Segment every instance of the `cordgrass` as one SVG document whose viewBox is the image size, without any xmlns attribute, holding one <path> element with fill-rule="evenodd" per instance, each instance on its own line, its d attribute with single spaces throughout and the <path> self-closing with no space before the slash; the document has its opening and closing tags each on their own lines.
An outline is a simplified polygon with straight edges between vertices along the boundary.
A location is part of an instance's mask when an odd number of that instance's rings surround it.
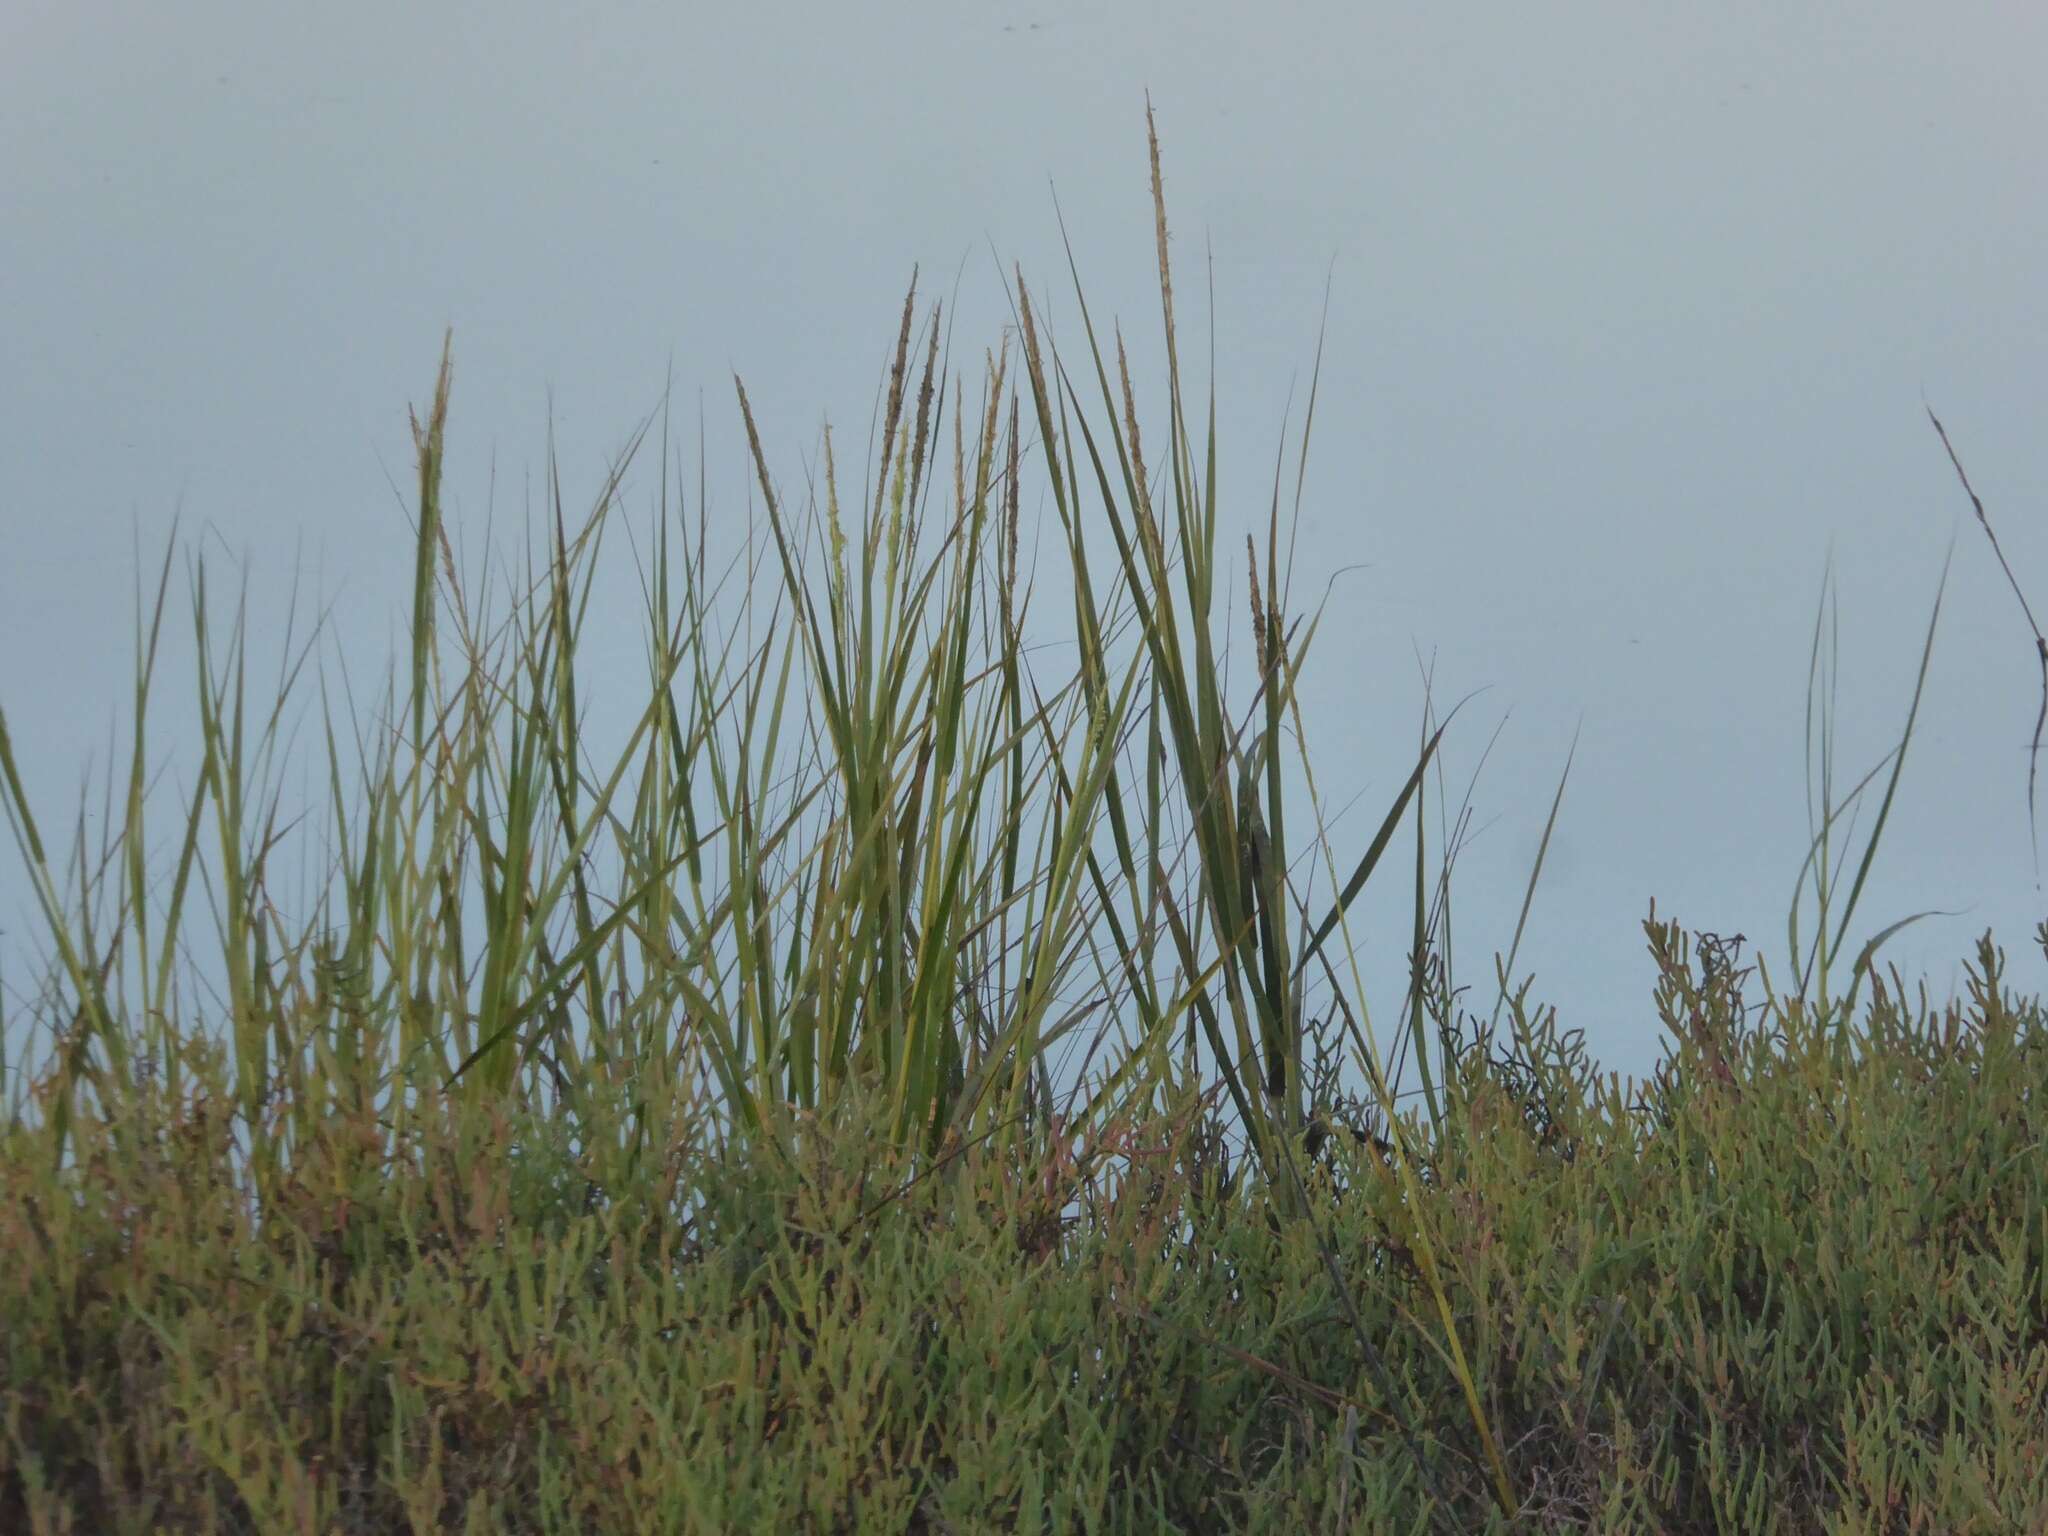
<svg viewBox="0 0 2048 1536">
<path fill-rule="evenodd" d="M 2038 1006 L 2006 998 L 1986 934 L 1967 1006 L 1913 1008 L 1875 964 L 1893 922 L 1842 960 L 1918 717 L 1940 595 L 1899 745 L 1837 801 L 1826 588 L 1808 670 L 1813 831 L 1788 918 L 1786 987 L 1721 939 L 1648 918 L 1670 1058 L 1640 1093 L 1600 1074 L 1512 980 L 1520 923 L 1487 1021 L 1461 1014 L 1448 918 L 1451 844 L 1431 892 L 1424 801 L 1449 719 L 1426 714 L 1413 766 L 1362 849 L 1337 850 L 1325 821 L 1297 689 L 1323 610 L 1296 611 L 1277 460 L 1271 501 L 1244 542 L 1251 679 L 1229 697 L 1214 373 L 1198 431 L 1184 391 L 1159 150 L 1147 113 L 1167 388 L 1150 464 L 1121 332 L 1100 336 L 1068 255 L 1085 348 L 1062 357 L 1021 274 L 971 414 L 940 309 L 903 302 L 866 488 L 844 494 L 832 440 L 801 512 L 777 481 L 742 381 L 732 401 L 759 491 L 758 539 L 714 578 L 700 485 L 694 535 L 662 434 L 660 503 L 636 565 L 647 625 L 645 692 L 620 745 L 593 740 L 578 648 L 641 429 L 574 530 L 552 473 L 543 552 L 496 616 L 459 581 L 440 503 L 453 339 L 414 431 L 418 471 L 410 657 L 367 713 L 289 646 L 275 699 L 251 703 L 244 608 L 220 639 L 203 560 L 191 567 L 200 771 L 161 842 L 148 729 L 172 558 L 136 610 L 136 682 L 124 812 L 54 865 L 0 713 L 0 797 L 46 924 L 40 1060 L 10 1064 L 2 1239 L 20 1256 L 0 1294 L 0 1527 L 29 1530 L 2020 1530 L 2048 1520 L 2048 1343 Z M 1349 915 L 1411 813 L 1416 831 L 1410 973 L 1391 1039 L 1374 1026 Z M 1020 555 L 1024 474 L 1037 465 L 1056 521 L 1077 662 L 1049 678 L 1028 635 L 1038 577 Z M 325 807 L 285 804 L 294 699 L 317 677 Z M 313 841 L 312 815 L 332 852 L 308 898 L 289 900 L 279 860 Z M 1852 877 L 1840 820 L 1890 770 Z M 1312 382 L 1294 470 L 1298 510 L 1316 398 Z M 1078 1082 L 1056 1093 L 1063 1048 L 1086 1043 Z"/>
</svg>

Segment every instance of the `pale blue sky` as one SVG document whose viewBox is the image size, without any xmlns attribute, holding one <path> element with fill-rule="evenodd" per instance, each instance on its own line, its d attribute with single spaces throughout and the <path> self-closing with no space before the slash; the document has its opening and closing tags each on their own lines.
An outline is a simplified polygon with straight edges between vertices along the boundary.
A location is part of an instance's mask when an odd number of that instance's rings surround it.
<svg viewBox="0 0 2048 1536">
<path fill-rule="evenodd" d="M 1094 308 L 1121 316 L 1141 367 L 1159 356 L 1142 101 L 1158 108 L 1185 319 L 1199 335 L 1202 249 L 1214 251 L 1226 547 L 1259 518 L 1287 397 L 1306 383 L 1327 272 L 1334 286 L 1302 530 L 1304 571 L 1365 566 L 1340 584 L 1310 673 L 1310 744 L 1334 806 L 1364 791 L 1337 844 L 1351 858 L 1406 769 L 1421 699 L 1414 652 L 1435 655 L 1440 698 L 1488 687 L 1451 736 L 1449 762 L 1460 790 L 1503 711 L 1513 713 L 1474 799 L 1482 836 L 1460 859 L 1457 915 L 1463 980 L 1491 976 L 1575 725 L 1585 728 L 1520 965 L 1610 1066 L 1640 1073 L 1655 1057 L 1644 911 L 1763 940 L 1776 972 L 1806 827 L 1802 735 L 1807 646 L 1830 541 L 1841 591 L 1843 776 L 1851 781 L 1896 738 L 1942 558 L 1965 504 L 1922 408 L 1941 411 L 2036 606 L 2048 602 L 2048 439 L 2040 421 L 2048 351 L 2046 9 L 2028 4 L 1442 6 L 992 3 L 768 6 L 463 4 L 9 4 L 0 14 L 0 692 L 45 820 L 68 829 L 81 774 L 127 706 L 134 533 L 153 569 L 176 511 L 247 559 L 266 625 L 295 566 L 327 597 L 351 665 L 378 667 L 407 604 L 406 403 L 427 393 L 443 326 L 456 329 L 449 501 L 474 549 L 495 462 L 500 536 L 515 537 L 551 419 L 575 501 L 673 375 L 687 418 L 704 396 L 713 518 L 743 518 L 748 477 L 728 379 L 744 374 L 781 476 L 800 485 L 826 414 L 859 442 L 912 264 L 935 296 L 959 288 L 958 358 L 994 343 L 1006 312 L 996 259 L 1019 262 L 1078 346 L 1051 196 L 1056 189 Z M 1979 531 L 1962 528 L 1920 730 L 1854 938 L 1922 906 L 1968 909 L 1902 934 L 1891 955 L 1945 996 L 1987 924 L 2008 948 L 2014 985 L 2043 988 L 2024 788 L 2039 678 L 2029 632 Z M 1364 953 L 1378 1008 L 1399 996 L 1405 921 L 1390 882 Z M 11 849 L 0 877 L 0 946 L 20 946 L 32 920 Z M 626 617 L 591 644 L 638 676 L 639 637 Z M 165 696 L 159 728 L 191 732 L 186 695 Z"/>
</svg>

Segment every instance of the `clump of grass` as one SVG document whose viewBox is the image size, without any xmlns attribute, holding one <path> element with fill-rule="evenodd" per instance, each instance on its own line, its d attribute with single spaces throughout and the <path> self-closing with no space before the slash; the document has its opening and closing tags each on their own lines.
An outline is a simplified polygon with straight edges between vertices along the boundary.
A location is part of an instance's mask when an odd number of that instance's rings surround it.
<svg viewBox="0 0 2048 1536">
<path fill-rule="evenodd" d="M 647 633 L 645 689 L 620 747 L 592 739 L 579 646 L 643 424 L 574 530 L 553 472 L 541 553 L 495 600 L 460 583 L 440 506 L 453 341 L 415 431 L 418 497 L 409 667 L 367 714 L 318 695 L 331 865 L 298 904 L 278 874 L 281 850 L 307 840 L 280 787 L 309 643 L 267 705 L 251 703 L 244 608 L 219 644 L 203 560 L 192 569 L 201 758 L 166 885 L 154 869 L 149 720 L 172 559 L 137 612 L 136 685 L 124 813 L 95 854 L 78 831 L 64 893 L 0 720 L 0 793 L 50 934 L 46 1062 L 8 1123 L 9 1223 L 41 1255 L 9 1357 L 0 1510 L 121 1525 L 638 1524 L 656 1506 L 708 1525 L 769 1518 L 784 1498 L 920 1511 L 893 1463 L 850 1494 L 859 1460 L 669 1475 L 719 1433 L 770 1447 L 795 1413 L 859 1428 L 885 1410 L 847 1381 L 919 1390 L 875 1352 L 956 1348 L 935 1314 L 831 1299 L 882 1242 L 967 1246 L 874 1285 L 979 1286 L 992 1230 L 1041 1262 L 1074 1256 L 1062 1213 L 1118 1158 L 1167 1160 L 1143 1228 L 1095 1227 L 1151 1255 L 1072 1303 L 1120 1367 L 1185 1371 L 1209 1348 L 1252 1373 L 1226 1388 L 1154 1381 L 1130 1431 L 1110 1377 L 1079 1361 L 1054 1413 L 1041 1380 L 960 1378 L 1025 1417 L 970 1453 L 1059 1476 L 1054 1434 L 1103 1436 L 1090 1509 L 1202 1511 L 1208 1437 L 1277 1381 L 1347 1415 L 1338 1484 L 1381 1509 L 1524 1510 L 1546 1477 L 1517 1438 L 1554 1400 L 1503 1395 L 1505 1341 L 1530 1325 L 1470 1219 L 1510 1182 L 1491 1137 L 1522 1127 L 1519 1171 L 1700 1130 L 1783 1063 L 1740 1042 L 1722 971 L 1693 991 L 1677 930 L 1649 924 L 1679 1057 L 1644 1104 L 1624 1106 L 1511 982 L 1520 924 L 1489 1023 L 1459 1036 L 1444 872 L 1427 901 L 1424 784 L 1450 721 L 1426 716 L 1415 762 L 1365 847 L 1340 858 L 1324 823 L 1297 690 L 1323 610 L 1295 610 L 1277 467 L 1262 537 L 1246 536 L 1251 696 L 1226 697 L 1214 378 L 1198 432 L 1183 388 L 1158 141 L 1147 116 L 1166 362 L 1165 437 L 1149 467 L 1120 329 L 1112 369 L 1068 253 L 1086 350 L 1063 357 L 1018 271 L 1014 330 L 979 368 L 972 413 L 937 305 L 920 318 L 914 276 L 897 329 L 868 489 L 846 495 L 828 432 L 822 481 L 800 509 L 777 480 L 742 381 L 733 396 L 761 500 L 760 538 L 714 578 L 701 484 L 694 533 L 660 436 L 661 495 L 638 569 Z M 1925 655 L 1883 805 L 1838 919 L 1833 827 L 1878 770 L 1835 805 L 1831 724 L 1823 714 L 1814 949 L 1788 924 L 1797 993 L 1768 1000 L 1810 1078 L 1820 1040 L 1846 1052 L 1857 989 L 1893 924 L 1857 953 L 1845 1001 L 1829 984 L 1896 788 L 1927 668 Z M 1418 828 L 1405 1048 L 1375 1031 L 1348 915 L 1411 809 Z M 1245 1232 L 1313 1271 L 1329 1372 L 1273 1364 L 1274 1342 L 1184 1328 L 1225 1303 L 1184 1276 L 1235 1269 L 1230 1307 L 1259 1293 Z M 1020 555 L 1024 473 L 1042 463 L 1063 549 L 1077 665 L 1047 677 L 1027 636 L 1038 584 Z M 57 1409 L 28 1383 L 75 1347 L 80 1380 L 140 1383 L 146 1427 L 130 1441 L 71 1419 L 50 1439 L 22 1426 Z M 1612 1460 L 1581 1439 L 1582 1488 L 1641 1475 L 1666 1510 L 1697 1505 L 1656 1451 Z M 744 1313 L 768 1331 L 735 1335 L 792 1371 L 785 1390 L 742 1386 L 706 1330 Z M 1324 989 L 1368 1098 L 1340 1104 L 1310 985 Z M 223 1360 L 229 1316 L 293 1351 L 287 1378 Z M 1575 1434 L 1645 1408 L 1634 1395 L 1603 1405 L 1601 1364 L 1571 1379 Z M 967 1466 L 927 1422 L 894 1449 L 932 1487 Z M 1013 1522 L 1059 1501 L 1041 1482 L 994 1498 Z M 223 1388 L 291 1405 L 276 1440 Z M 1214 1472 L 1244 1513 L 1268 1495 L 1243 1466 Z M 1056 1048 L 1087 1040 L 1079 1084 L 1055 1093 Z M 1170 1454 L 1175 1492 L 1144 1490 L 1139 1468 Z M 1317 391 L 1312 380 L 1294 477 L 1298 512 Z M 1291 740 L 1314 830 L 1284 792 Z M 151 1273 L 140 1291 L 110 1278 L 117 1252 Z M 1260 1477 L 1300 1470 L 1285 1431 Z M 678 1336 L 698 1351 L 684 1368 L 656 1364 Z M 1160 1257 L 1183 1227 L 1214 1247 Z M 719 595 L 737 577 L 745 607 L 731 623 Z M 232 1293 L 212 1324 L 190 1299 Z M 1423 1105 L 1402 1110 L 1411 1058 Z"/>
</svg>

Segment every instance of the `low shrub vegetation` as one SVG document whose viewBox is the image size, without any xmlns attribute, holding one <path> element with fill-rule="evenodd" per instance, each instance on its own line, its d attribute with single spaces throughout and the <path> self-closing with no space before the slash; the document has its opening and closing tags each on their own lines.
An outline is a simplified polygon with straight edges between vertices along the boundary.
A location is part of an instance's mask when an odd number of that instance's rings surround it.
<svg viewBox="0 0 2048 1536">
<path fill-rule="evenodd" d="M 0 1528 L 12 1531 L 1338 1531 L 2007 1532 L 2048 1529 L 2048 1201 L 2040 1005 L 2008 996 L 1991 935 L 1979 941 L 1966 999 L 1932 1004 L 1849 932 L 1910 744 L 1934 621 L 1900 744 L 1837 804 L 1824 706 L 1818 816 L 1788 919 L 1786 969 L 1649 912 L 1665 1061 L 1644 1084 L 1607 1076 L 1496 959 L 1487 1016 L 1462 1007 L 1447 919 L 1451 847 L 1428 877 L 1424 803 L 1448 720 L 1426 713 L 1413 766 L 1362 847 L 1339 849 L 1324 818 L 1297 687 L 1323 610 L 1294 607 L 1279 463 L 1238 584 L 1219 552 L 1217 408 L 1189 421 L 1157 143 L 1150 144 L 1167 376 L 1160 429 L 1146 439 L 1120 333 L 1100 334 L 1074 278 L 1084 346 L 1062 355 L 1018 272 L 1014 328 L 983 360 L 971 409 L 940 313 L 905 299 L 865 490 L 846 484 L 829 435 L 808 505 L 791 505 L 738 379 L 732 406 L 759 492 L 757 536 L 725 574 L 672 484 L 664 426 L 660 504 L 633 561 L 646 611 L 646 677 L 622 744 L 594 739 L 579 645 L 636 441 L 575 527 L 553 489 L 541 555 L 501 601 L 461 584 L 440 508 L 451 355 L 420 418 L 410 663 L 367 710 L 320 679 L 318 733 L 294 735 L 309 650 L 288 657 L 276 698 L 251 704 L 245 621 L 216 625 L 201 562 L 191 566 L 200 763 L 168 823 L 149 730 L 172 559 L 138 613 L 130 755 L 100 847 L 52 853 L 0 714 L 0 798 L 46 925 L 48 968 L 26 1003 L 33 1059 L 8 1061 L 0 1206 Z M 1368 1009 L 1350 914 L 1373 878 L 1413 878 L 1408 974 L 1391 1021 Z M 1043 560 L 1019 554 L 1026 473 L 1051 503 L 1074 668 L 1049 677 L 1029 627 Z M 1888 772 L 1854 875 L 1838 819 Z M 285 800 L 299 740 L 312 740 L 325 804 Z M 1242 591 L 1250 657 L 1233 692 L 1224 616 Z M 1809 695 L 1821 705 L 1825 627 L 1816 623 Z"/>
</svg>

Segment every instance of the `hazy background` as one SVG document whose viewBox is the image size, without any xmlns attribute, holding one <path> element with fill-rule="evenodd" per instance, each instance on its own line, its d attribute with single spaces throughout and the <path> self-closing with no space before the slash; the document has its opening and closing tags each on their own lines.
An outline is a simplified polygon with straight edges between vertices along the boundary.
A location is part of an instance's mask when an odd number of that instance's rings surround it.
<svg viewBox="0 0 2048 1536">
<path fill-rule="evenodd" d="M 745 376 L 778 474 L 800 489 L 828 413 L 854 458 L 914 263 L 927 296 L 959 297 L 954 361 L 971 365 L 1008 319 L 1002 273 L 1019 260 L 1067 346 L 1082 345 L 1054 217 L 1056 191 L 1095 313 L 1122 317 L 1160 441 L 1159 323 L 1143 128 L 1145 90 L 1158 108 L 1190 373 L 1202 385 L 1203 248 L 1214 252 L 1225 551 L 1240 584 L 1242 533 L 1260 520 L 1291 389 L 1296 432 L 1327 275 L 1333 284 L 1295 607 L 1345 565 L 1311 668 L 1309 743 L 1332 810 L 1364 794 L 1335 837 L 1348 867 L 1407 770 L 1423 698 L 1416 657 L 1434 655 L 1439 699 L 1487 688 L 1448 738 L 1459 792 L 1504 712 L 1455 886 L 1461 981 L 1491 980 L 1575 724 L 1584 730 L 1519 967 L 1611 1067 L 1640 1074 L 1656 1057 L 1645 911 L 1763 942 L 1776 977 L 1807 827 L 1802 736 L 1808 646 L 1829 546 L 1841 591 L 1843 786 L 1897 739 L 1944 553 L 1967 507 L 1922 406 L 1940 411 L 2036 606 L 2048 602 L 2044 385 L 2048 10 L 2032 4 L 1357 6 L 1178 4 L 606 5 L 156 5 L 8 0 L 0 20 L 0 697 L 43 823 L 68 844 L 80 786 L 128 709 L 136 539 L 152 578 L 177 513 L 224 578 L 245 557 L 267 679 L 295 571 L 358 677 L 379 673 L 409 606 L 409 403 L 427 396 L 444 326 L 457 338 L 447 497 L 462 548 L 519 541 L 553 427 L 573 512 L 672 375 L 691 470 L 701 397 L 713 526 L 744 524 L 749 479 L 729 375 Z M 1985 926 L 2009 949 L 2013 986 L 2043 989 L 2025 756 L 2040 687 L 2030 633 L 1979 529 L 1962 525 L 1919 733 L 1853 941 L 1920 907 L 1963 909 L 1904 932 L 1887 953 L 1945 997 Z M 1379 892 L 1363 958 L 1382 1020 L 1406 983 L 1400 878 Z M 0 978 L 18 1007 L 36 922 L 12 847 L 0 852 Z M 185 656 L 174 644 L 152 721 L 174 783 L 197 734 Z M 586 653 L 640 686 L 637 592 L 625 588 Z M 626 502 L 644 529 L 653 459 Z"/>
</svg>

